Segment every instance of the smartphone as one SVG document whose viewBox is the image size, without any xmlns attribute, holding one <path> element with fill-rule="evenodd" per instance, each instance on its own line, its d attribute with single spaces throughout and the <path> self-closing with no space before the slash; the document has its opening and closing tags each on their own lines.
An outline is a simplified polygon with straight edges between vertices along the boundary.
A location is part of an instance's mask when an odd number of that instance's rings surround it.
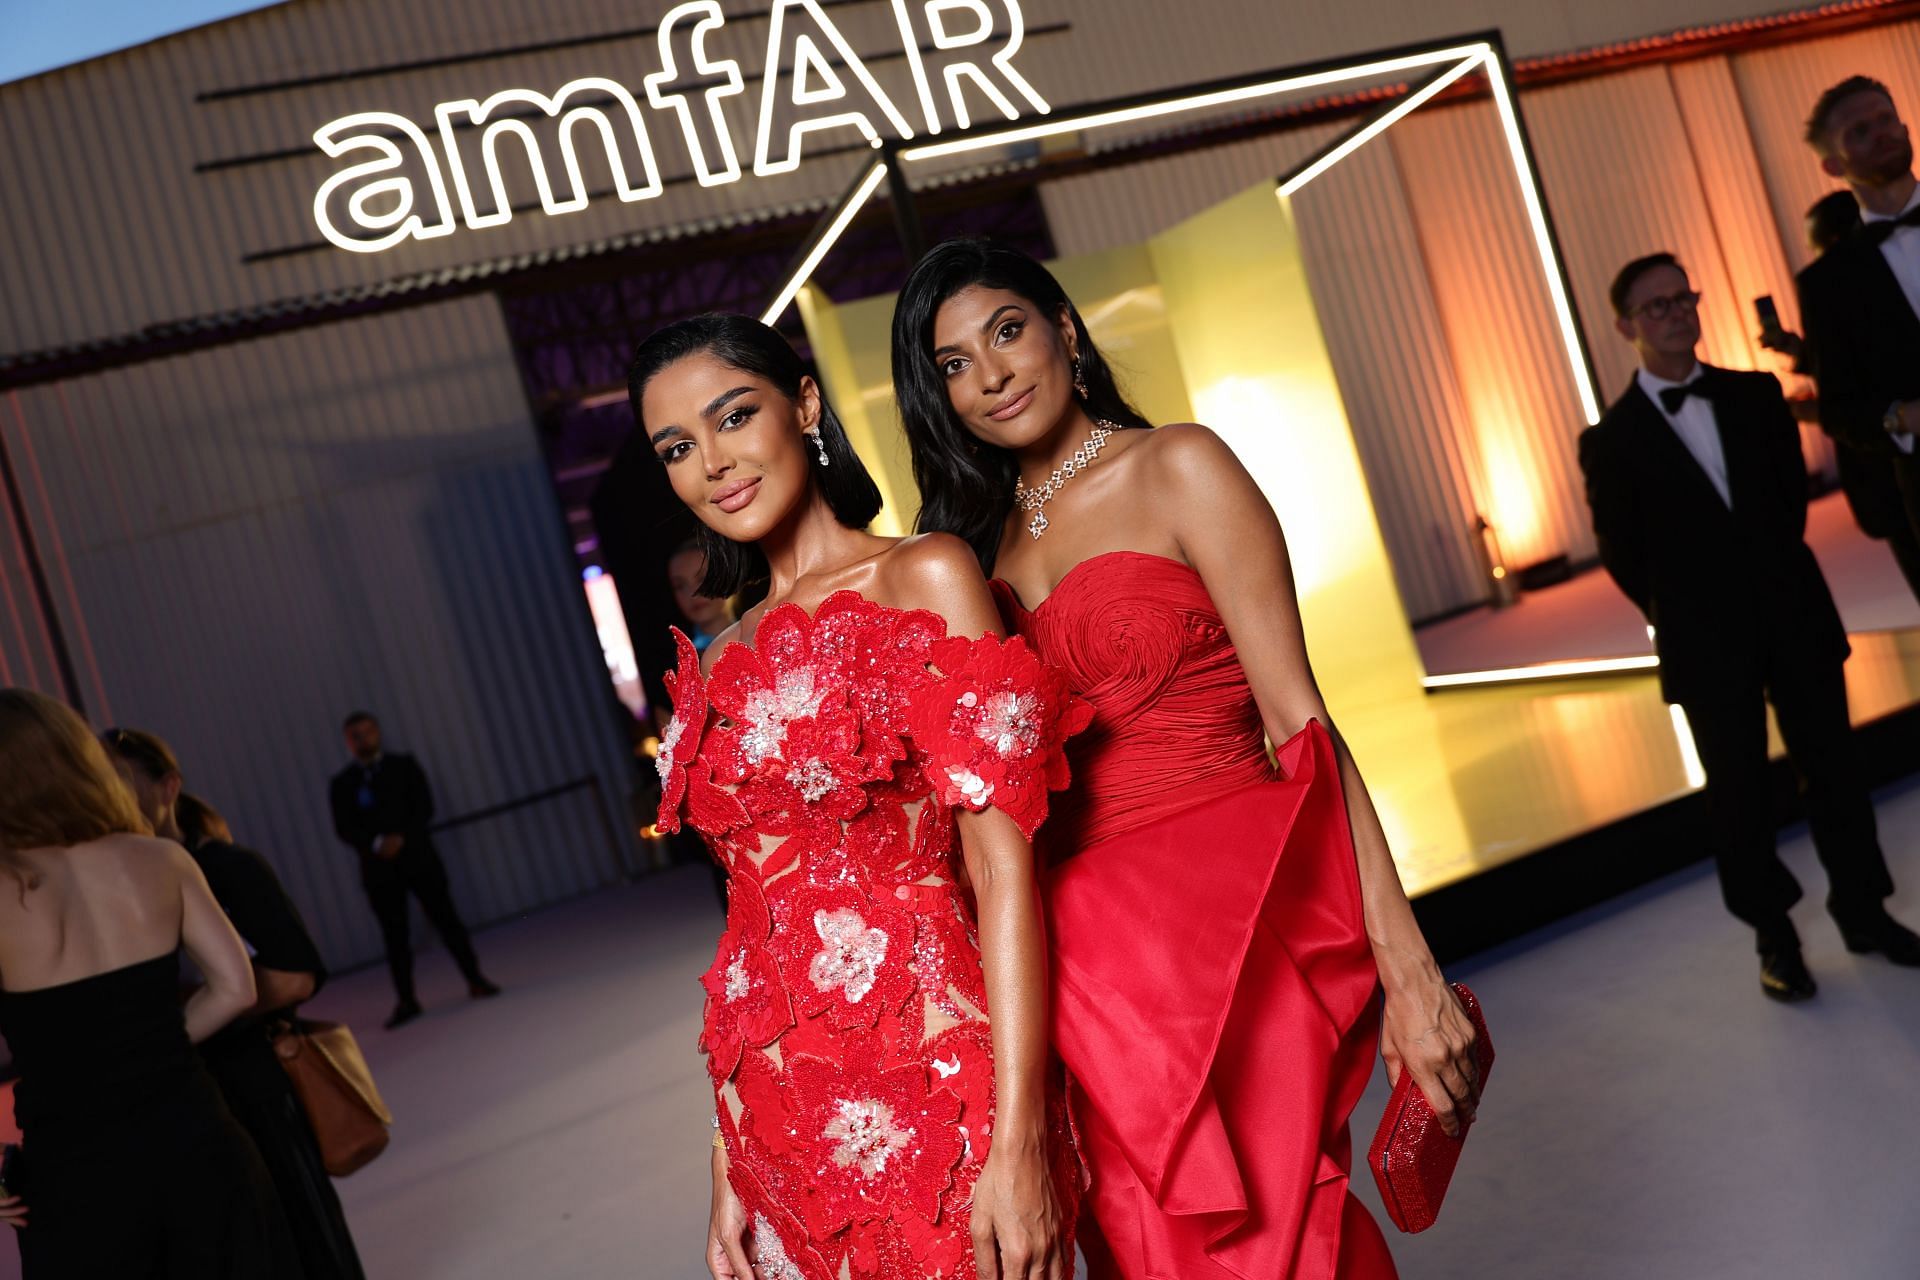
<svg viewBox="0 0 1920 1280">
<path fill-rule="evenodd" d="M 18 1144 L 8 1143 L 0 1147 L 0 1199 L 9 1198 L 16 1193 L 12 1188 L 18 1180 L 18 1168 L 21 1148 Z"/>
<path fill-rule="evenodd" d="M 1761 326 L 1762 332 L 1768 334 L 1782 332 L 1782 327 L 1777 308 L 1771 295 L 1761 295 L 1754 300 L 1755 312 Z"/>
</svg>

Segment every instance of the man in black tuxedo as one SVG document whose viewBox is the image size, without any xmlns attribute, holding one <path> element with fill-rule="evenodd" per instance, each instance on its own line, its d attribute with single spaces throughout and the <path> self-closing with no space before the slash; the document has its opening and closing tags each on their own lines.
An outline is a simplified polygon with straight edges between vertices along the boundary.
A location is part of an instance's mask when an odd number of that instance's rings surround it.
<svg viewBox="0 0 1920 1280">
<path fill-rule="evenodd" d="M 358 852 L 363 884 L 381 926 L 397 1003 L 385 1025 L 392 1030 L 423 1013 L 415 990 L 407 895 L 415 896 L 468 982 L 470 997 L 481 998 L 497 995 L 500 989 L 483 975 L 464 924 L 452 900 L 447 875 L 429 834 L 434 805 L 426 773 L 412 756 L 384 753 L 379 722 L 364 711 L 351 713 L 342 728 L 354 761 L 335 775 L 330 784 L 330 804 L 338 838 Z"/>
<path fill-rule="evenodd" d="M 1812 110 L 1805 135 L 1828 175 L 1846 181 L 1860 209 L 1862 228 L 1803 270 L 1797 279 L 1809 364 L 1818 383 L 1822 426 L 1836 439 L 1849 494 L 1892 470 L 1909 536 L 1920 530 L 1920 464 L 1914 460 L 1915 432 L 1920 431 L 1920 189 L 1914 177 L 1912 143 L 1885 84 L 1857 75 L 1829 89 Z M 1890 494 L 1879 505 L 1892 507 Z"/>
<path fill-rule="evenodd" d="M 1627 264 L 1610 290 L 1619 331 L 1638 350 L 1642 368 L 1599 423 L 1581 436 L 1580 455 L 1602 559 L 1610 574 L 1654 626 L 1664 698 L 1683 707 L 1705 772 L 1723 897 L 1734 915 L 1756 929 L 1763 991 L 1779 1000 L 1801 1000 L 1816 994 L 1789 912 L 1801 889 L 1778 856 L 1769 803 L 1766 706 L 1770 701 L 1801 785 L 1816 850 L 1830 877 L 1829 906 L 1851 951 L 1882 953 L 1897 964 L 1920 966 L 1920 938 L 1890 918 L 1883 905 L 1893 888 L 1877 838 L 1875 815 L 1856 766 L 1842 669 L 1850 648 L 1825 580 L 1804 538 L 1808 484 L 1796 425 L 1775 377 L 1706 367 L 1697 361 L 1699 295 L 1672 254 L 1658 254 Z"/>
</svg>

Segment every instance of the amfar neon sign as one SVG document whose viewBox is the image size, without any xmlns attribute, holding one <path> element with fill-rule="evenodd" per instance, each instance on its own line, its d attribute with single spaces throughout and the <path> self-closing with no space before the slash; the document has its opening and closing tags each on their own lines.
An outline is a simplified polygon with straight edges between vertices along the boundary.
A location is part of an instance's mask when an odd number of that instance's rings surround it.
<svg viewBox="0 0 1920 1280">
<path fill-rule="evenodd" d="M 380 252 L 410 239 L 427 240 L 452 234 L 459 223 L 475 229 L 503 225 L 513 217 L 500 164 L 500 143 L 511 136 L 524 148 L 545 214 L 577 213 L 589 200 L 577 142 L 583 133 L 601 145 L 620 201 L 633 202 L 658 197 L 664 188 L 641 103 L 627 87 L 606 77 L 581 77 L 548 94 L 526 89 L 505 89 L 486 98 L 441 102 L 433 110 L 441 151 L 420 125 L 394 112 L 359 112 L 331 121 L 313 133 L 314 141 L 329 158 L 374 153 L 328 177 L 314 197 L 313 218 L 328 242 L 354 253 Z M 883 127 L 904 140 L 916 132 L 816 0 L 775 0 L 770 16 L 752 168 L 758 178 L 793 172 L 801 165 L 804 138 L 809 133 L 854 127 L 878 148 Z M 943 123 L 922 41 L 949 57 L 939 69 L 952 122 L 962 130 L 971 124 L 964 89 L 970 85 L 1010 121 L 1022 117 L 1016 99 L 1038 114 L 1051 109 L 1013 65 L 1025 27 L 1018 0 L 890 0 L 927 134 L 940 134 Z M 747 88 L 738 62 L 709 55 L 706 42 L 727 21 L 717 0 L 691 0 L 667 12 L 658 29 L 659 69 L 641 82 L 650 109 L 674 116 L 702 187 L 738 182 L 744 174 L 720 104 Z M 523 119 L 498 117 L 509 108 L 529 108 L 558 121 L 559 174 L 552 173 L 542 143 Z M 489 201 L 483 209 L 455 136 L 462 125 L 479 128 L 480 180 Z M 355 235 L 337 225 L 329 205 L 346 191 L 345 212 Z M 412 162 L 425 174 L 425 211 L 413 178 L 396 172 Z M 638 172 L 630 171 L 620 145 L 623 137 L 638 155 Z M 691 96 L 672 87 L 689 74 L 702 86 Z M 611 101 L 568 104 L 590 94 Z M 996 39 L 996 8 L 1007 23 Z M 776 119 L 784 117 L 787 128 L 777 137 Z"/>
</svg>

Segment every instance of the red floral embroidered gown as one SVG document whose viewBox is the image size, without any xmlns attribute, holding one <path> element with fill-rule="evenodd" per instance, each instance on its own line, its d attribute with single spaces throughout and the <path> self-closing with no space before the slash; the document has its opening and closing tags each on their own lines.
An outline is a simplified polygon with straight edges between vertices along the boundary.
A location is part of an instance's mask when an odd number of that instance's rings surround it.
<svg viewBox="0 0 1920 1280">
<path fill-rule="evenodd" d="M 973 1187 L 990 1145 L 994 1085 L 986 1000 L 971 901 L 957 879 L 956 806 L 1002 808 L 1030 837 L 1046 814 L 1048 792 L 1068 783 L 1063 741 L 1092 714 L 1020 640 L 949 638 L 938 614 L 881 607 L 852 592 L 838 592 L 809 616 L 793 604 L 768 611 L 751 646 L 729 645 L 703 680 L 693 645 L 676 631 L 675 715 L 661 741 L 662 829 L 677 830 L 683 813 L 731 873 L 728 925 L 702 983 L 707 993 L 703 1037 L 732 1184 L 748 1213 L 761 1280 L 919 1280 L 975 1274 L 969 1230 Z M 1051 1153 L 1058 1191 L 1071 1222 L 1079 1173 L 1056 1089 Z"/>
</svg>

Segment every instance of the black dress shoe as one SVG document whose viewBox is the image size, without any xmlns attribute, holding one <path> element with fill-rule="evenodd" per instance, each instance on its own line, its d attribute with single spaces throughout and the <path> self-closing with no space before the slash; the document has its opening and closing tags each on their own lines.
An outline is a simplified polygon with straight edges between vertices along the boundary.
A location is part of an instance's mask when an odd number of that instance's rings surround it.
<svg viewBox="0 0 1920 1280">
<path fill-rule="evenodd" d="M 1811 999 L 1817 992 L 1817 985 L 1805 964 L 1798 947 L 1763 950 L 1760 954 L 1761 984 L 1763 991 L 1768 997 L 1783 1002 L 1797 1002 Z"/>
<path fill-rule="evenodd" d="M 1895 965 L 1905 967 L 1920 967 L 1920 936 L 1884 913 L 1881 918 L 1858 928 L 1841 925 L 1841 931 L 1844 943 L 1849 951 L 1857 954 L 1880 953 Z"/>
<path fill-rule="evenodd" d="M 423 1007 L 415 1000 L 401 1000 L 395 1007 L 383 1025 L 389 1030 L 395 1029 L 420 1017 L 423 1013 Z"/>
<path fill-rule="evenodd" d="M 498 996 L 502 989 L 497 985 L 482 976 L 469 982 L 469 993 L 471 999 L 482 999 Z"/>
</svg>

